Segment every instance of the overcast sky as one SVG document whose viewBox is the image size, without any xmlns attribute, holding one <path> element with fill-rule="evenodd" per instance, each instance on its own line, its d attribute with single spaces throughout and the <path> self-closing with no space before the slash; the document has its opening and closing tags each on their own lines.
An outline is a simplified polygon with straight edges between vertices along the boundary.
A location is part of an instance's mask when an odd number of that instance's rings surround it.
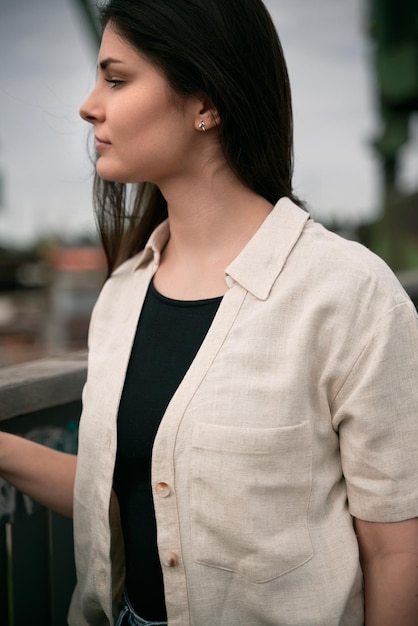
<svg viewBox="0 0 418 626">
<path fill-rule="evenodd" d="M 78 235 L 94 230 L 91 202 L 91 165 L 87 156 L 88 126 L 78 116 L 78 109 L 94 83 L 97 51 L 75 0 L 0 0 L 0 170 L 2 181 L 2 202 L 0 208 L 0 243 L 27 243 L 46 234 Z M 278 29 L 288 64 L 292 87 L 295 122 L 295 187 L 298 194 L 308 201 L 312 213 L 319 221 L 362 222 L 373 218 L 378 210 L 380 197 L 378 162 L 370 144 L 379 122 L 375 109 L 371 43 L 368 39 L 364 0 L 266 0 L 267 5 Z M 418 133 L 416 123 L 414 135 L 405 152 L 404 181 L 409 188 L 415 186 L 418 167 Z"/>
</svg>

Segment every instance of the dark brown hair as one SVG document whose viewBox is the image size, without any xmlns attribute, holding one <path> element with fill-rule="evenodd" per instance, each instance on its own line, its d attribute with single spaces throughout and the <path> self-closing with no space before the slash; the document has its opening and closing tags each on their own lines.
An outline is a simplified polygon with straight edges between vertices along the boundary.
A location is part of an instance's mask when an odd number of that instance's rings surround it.
<svg viewBox="0 0 418 626">
<path fill-rule="evenodd" d="M 290 85 L 285 61 L 277 31 L 262 0 L 111 0 L 99 10 L 103 29 L 109 21 L 117 32 L 161 69 L 173 89 L 180 95 L 203 93 L 212 101 L 220 116 L 219 136 L 228 162 L 238 177 L 248 187 L 274 204 L 284 195 L 301 205 L 292 193 L 293 151 L 293 128 Z M 167 217 L 167 205 L 159 189 L 149 183 L 138 185 L 130 195 L 125 185 L 102 180 L 96 175 L 94 190 L 96 216 L 110 271 L 121 262 L 143 248 L 153 229 Z"/>
</svg>

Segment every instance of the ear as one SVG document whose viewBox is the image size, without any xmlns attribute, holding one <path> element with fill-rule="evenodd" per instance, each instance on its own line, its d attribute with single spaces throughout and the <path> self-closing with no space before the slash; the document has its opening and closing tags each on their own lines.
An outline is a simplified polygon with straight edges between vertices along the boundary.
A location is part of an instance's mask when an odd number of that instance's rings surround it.
<svg viewBox="0 0 418 626">
<path fill-rule="evenodd" d="M 196 112 L 195 121 L 195 128 L 200 131 L 205 130 L 209 130 L 217 127 L 221 125 L 221 120 L 218 112 L 216 108 L 212 102 L 207 96 L 204 95 L 199 98 L 199 106 Z"/>
</svg>

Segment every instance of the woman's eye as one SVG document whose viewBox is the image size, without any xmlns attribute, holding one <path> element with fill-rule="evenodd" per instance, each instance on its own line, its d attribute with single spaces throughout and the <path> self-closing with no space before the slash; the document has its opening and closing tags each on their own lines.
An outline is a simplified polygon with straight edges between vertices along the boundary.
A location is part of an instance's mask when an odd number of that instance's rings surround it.
<svg viewBox="0 0 418 626">
<path fill-rule="evenodd" d="M 105 82 L 112 84 L 112 89 L 117 87 L 121 85 L 124 81 L 116 79 L 105 79 Z"/>
</svg>

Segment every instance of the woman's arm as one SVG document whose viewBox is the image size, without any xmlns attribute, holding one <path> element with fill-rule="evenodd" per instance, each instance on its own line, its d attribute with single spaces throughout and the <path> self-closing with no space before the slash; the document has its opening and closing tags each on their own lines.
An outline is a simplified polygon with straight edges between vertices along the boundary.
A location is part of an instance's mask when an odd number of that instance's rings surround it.
<svg viewBox="0 0 418 626">
<path fill-rule="evenodd" d="M 16 435 L 0 432 L 0 474 L 5 480 L 30 497 L 56 512 L 71 518 L 73 510 L 73 494 L 77 456 L 58 451 Z"/>
<path fill-rule="evenodd" d="M 374 523 L 355 519 L 354 523 L 360 550 L 360 559 L 364 574 L 365 594 L 365 626 L 417 626 L 418 622 L 418 518 L 395 523 Z"/>
</svg>

